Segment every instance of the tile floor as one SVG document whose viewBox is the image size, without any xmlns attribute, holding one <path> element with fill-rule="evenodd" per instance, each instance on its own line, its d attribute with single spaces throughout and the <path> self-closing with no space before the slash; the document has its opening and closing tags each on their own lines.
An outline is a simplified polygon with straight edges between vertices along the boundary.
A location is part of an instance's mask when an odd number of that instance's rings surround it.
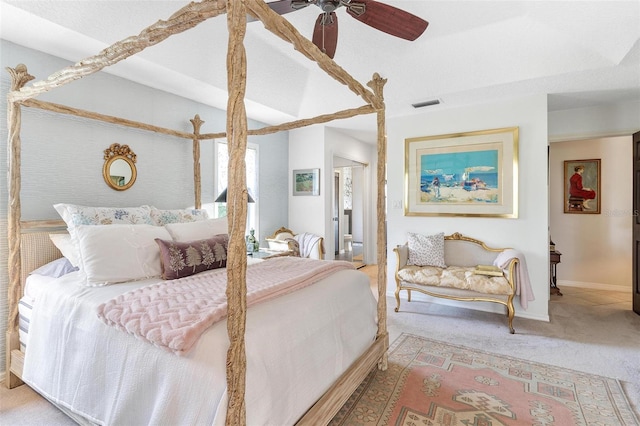
<svg viewBox="0 0 640 426">
<path fill-rule="evenodd" d="M 552 295 L 550 302 L 560 304 L 564 303 L 587 306 L 605 306 L 609 308 L 618 308 L 628 310 L 632 309 L 632 295 L 631 290 L 627 291 L 619 291 L 599 290 L 569 286 L 559 286 L 563 296 Z"/>
</svg>

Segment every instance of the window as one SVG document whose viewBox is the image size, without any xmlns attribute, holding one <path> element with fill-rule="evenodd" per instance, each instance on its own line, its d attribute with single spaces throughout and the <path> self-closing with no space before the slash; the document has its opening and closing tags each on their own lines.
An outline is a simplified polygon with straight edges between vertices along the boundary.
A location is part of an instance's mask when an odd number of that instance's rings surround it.
<svg viewBox="0 0 640 426">
<path fill-rule="evenodd" d="M 254 144 L 247 144 L 246 157 L 245 155 L 246 168 L 247 188 L 249 193 L 257 203 L 258 189 L 258 146 Z M 229 160 L 228 153 L 228 149 L 226 141 L 216 141 L 216 182 L 217 194 L 219 194 L 227 188 L 228 176 L 228 164 Z M 257 208 L 256 203 L 249 203 L 247 210 L 247 235 L 250 229 L 256 229 L 256 235 L 260 235 L 257 228 L 258 223 L 257 218 Z M 214 217 L 220 217 L 227 216 L 226 203 L 216 203 L 214 209 Z"/>
</svg>

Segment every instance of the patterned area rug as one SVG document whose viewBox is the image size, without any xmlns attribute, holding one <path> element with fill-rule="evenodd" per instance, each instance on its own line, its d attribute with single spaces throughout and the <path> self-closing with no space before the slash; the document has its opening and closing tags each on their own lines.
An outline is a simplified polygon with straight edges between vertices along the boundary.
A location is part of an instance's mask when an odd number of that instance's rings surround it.
<svg viewBox="0 0 640 426">
<path fill-rule="evenodd" d="M 332 421 L 330 425 L 394 425 L 398 426 L 439 425 L 488 426 L 505 425 L 538 425 L 542 426 L 591 425 L 639 425 L 618 380 L 488 353 L 403 333 L 390 348 L 388 369 L 384 371 L 373 370 Z"/>
</svg>

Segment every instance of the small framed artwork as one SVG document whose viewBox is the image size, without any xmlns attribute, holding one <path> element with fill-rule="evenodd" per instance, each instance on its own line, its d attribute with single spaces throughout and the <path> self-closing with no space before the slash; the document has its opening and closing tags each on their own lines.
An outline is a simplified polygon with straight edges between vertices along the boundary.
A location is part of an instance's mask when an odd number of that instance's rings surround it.
<svg viewBox="0 0 640 426">
<path fill-rule="evenodd" d="M 320 195 L 320 171 L 319 167 L 314 169 L 302 169 L 293 171 L 293 195 L 296 196 L 308 196 L 306 195 L 315 196 Z"/>
<path fill-rule="evenodd" d="M 601 210 L 601 159 L 589 159 L 587 160 L 570 160 L 564 161 L 564 213 L 579 214 L 600 214 Z"/>
<path fill-rule="evenodd" d="M 461 133 L 411 138 L 405 140 L 405 216 L 464 216 L 518 218 L 518 127 L 510 127 Z"/>
</svg>

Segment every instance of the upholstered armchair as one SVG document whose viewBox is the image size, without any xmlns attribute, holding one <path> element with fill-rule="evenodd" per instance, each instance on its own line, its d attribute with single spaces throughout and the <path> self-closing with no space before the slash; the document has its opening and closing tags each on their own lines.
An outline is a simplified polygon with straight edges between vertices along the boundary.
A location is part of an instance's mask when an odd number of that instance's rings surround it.
<svg viewBox="0 0 640 426">
<path fill-rule="evenodd" d="M 289 228 L 281 227 L 270 236 L 266 238 L 270 250 L 279 251 L 288 251 L 297 256 L 316 259 L 324 259 L 324 250 L 323 237 L 310 233 L 306 233 L 295 234 Z"/>
</svg>

